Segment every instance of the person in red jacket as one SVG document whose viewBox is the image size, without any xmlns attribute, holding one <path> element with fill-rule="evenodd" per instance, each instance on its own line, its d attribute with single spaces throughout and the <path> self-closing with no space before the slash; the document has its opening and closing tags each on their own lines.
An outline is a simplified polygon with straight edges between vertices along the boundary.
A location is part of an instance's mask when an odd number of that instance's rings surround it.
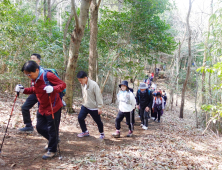
<svg viewBox="0 0 222 170">
<path fill-rule="evenodd" d="M 44 154 L 42 158 L 45 159 L 51 158 L 55 156 L 57 151 L 58 137 L 58 131 L 60 122 L 61 114 L 61 109 L 63 105 L 59 94 L 61 92 L 66 88 L 66 84 L 55 75 L 51 72 L 47 72 L 46 76 L 49 81 L 53 86 L 50 85 L 46 86 L 43 77 L 44 70 L 41 68 L 39 66 L 35 61 L 27 61 L 23 66 L 21 71 L 27 76 L 29 77 L 34 84 L 34 86 L 29 88 L 25 88 L 21 85 L 16 85 L 15 91 L 20 92 L 26 94 L 36 94 L 39 103 L 39 107 L 37 113 L 37 123 L 36 128 L 39 134 L 40 134 L 48 140 L 48 150 L 46 154 Z M 54 119 L 52 118 L 51 103 L 53 107 Z M 49 95 L 50 94 L 52 103 L 49 102 Z M 54 124 L 54 120 L 55 122 L 55 127 Z"/>
</svg>

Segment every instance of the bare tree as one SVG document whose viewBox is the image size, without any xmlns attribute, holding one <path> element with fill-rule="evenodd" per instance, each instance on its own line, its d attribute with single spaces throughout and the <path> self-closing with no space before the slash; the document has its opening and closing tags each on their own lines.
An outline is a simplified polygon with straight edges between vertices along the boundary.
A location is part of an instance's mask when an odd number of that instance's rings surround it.
<svg viewBox="0 0 222 170">
<path fill-rule="evenodd" d="M 187 72 L 185 81 L 183 85 L 182 94 L 181 102 L 180 113 L 180 118 L 183 118 L 184 104 L 185 96 L 186 88 L 190 73 L 191 59 L 192 55 L 191 57 L 191 31 L 189 23 L 189 19 L 192 5 L 191 0 L 189 0 L 189 8 L 187 16 L 187 24 L 188 40 L 188 59 Z"/>
<path fill-rule="evenodd" d="M 74 78 L 74 74 L 76 69 L 79 52 L 80 45 L 83 37 L 86 24 L 87 20 L 87 13 L 88 13 L 91 0 L 81 0 L 80 12 L 80 16 L 78 17 L 76 9 L 74 0 L 71 0 L 72 10 L 74 14 L 75 20 L 75 26 L 73 31 L 71 35 L 71 38 L 69 50 L 69 56 L 65 79 L 66 87 L 67 91 L 66 98 L 67 109 L 68 113 L 72 113 L 73 111 L 72 107 L 73 99 L 73 92 Z"/>
<path fill-rule="evenodd" d="M 44 0 L 43 4 L 44 2 L 43 7 L 43 9 L 44 13 L 43 11 L 44 15 L 44 22 L 46 18 L 46 0 Z"/>
<path fill-rule="evenodd" d="M 210 18 L 208 21 L 208 25 L 207 36 L 205 40 L 204 47 L 204 52 L 203 65 L 203 69 L 205 69 L 206 65 L 207 57 L 208 49 L 208 45 L 210 33 Z M 206 103 L 206 99 L 205 94 L 206 96 L 205 80 L 205 70 L 203 70 L 202 77 L 202 104 L 205 104 Z M 211 0 L 211 16 L 213 12 L 213 0 Z M 210 82 L 210 79 L 209 80 Z"/>
<path fill-rule="evenodd" d="M 90 36 L 89 53 L 89 78 L 96 81 L 97 65 L 98 56 L 97 47 L 97 43 L 98 25 L 98 14 L 99 6 L 101 2 L 101 0 L 98 1 L 98 4 L 97 1 L 98 0 L 92 0 L 90 7 Z"/>
<path fill-rule="evenodd" d="M 51 0 L 48 0 L 48 12 L 47 19 L 50 20 L 51 20 Z"/>
<path fill-rule="evenodd" d="M 35 13 L 36 18 L 35 21 L 38 22 L 38 19 L 39 15 L 38 11 L 39 1 L 41 0 L 36 0 Z"/>
</svg>

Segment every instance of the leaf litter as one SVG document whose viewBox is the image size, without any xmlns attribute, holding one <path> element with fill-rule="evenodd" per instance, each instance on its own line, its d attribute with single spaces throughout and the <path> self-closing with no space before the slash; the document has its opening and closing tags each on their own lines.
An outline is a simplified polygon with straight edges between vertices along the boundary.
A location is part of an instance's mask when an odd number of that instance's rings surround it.
<svg viewBox="0 0 222 170">
<path fill-rule="evenodd" d="M 126 123 L 122 121 L 121 138 L 118 139 L 112 138 L 111 133 L 115 131 L 115 120 L 118 110 L 116 105 L 111 105 L 107 104 L 104 108 L 102 116 L 102 120 L 104 124 L 105 138 L 104 142 L 100 140 L 98 130 L 96 125 L 89 115 L 86 119 L 87 126 L 91 136 L 86 138 L 77 138 L 77 134 L 81 132 L 78 122 L 78 114 L 67 115 L 65 109 L 63 111 L 60 128 L 60 136 L 61 140 L 60 147 L 63 160 L 59 160 L 58 157 L 45 161 L 40 158 L 44 153 L 44 147 L 47 141 L 36 132 L 29 134 L 19 134 L 17 128 L 24 127 L 21 112 L 21 106 L 26 101 L 22 94 L 22 98 L 18 98 L 15 107 L 3 148 L 0 157 L 5 163 L 4 168 L 23 169 L 29 168 L 32 169 L 77 169 L 81 170 L 90 169 L 108 169 L 112 170 L 121 169 L 209 169 L 222 169 L 222 141 L 220 137 L 215 137 L 209 130 L 205 135 L 201 135 L 203 130 L 195 128 L 195 115 L 189 110 L 192 106 L 194 108 L 192 100 L 186 101 L 185 111 L 183 120 L 179 118 L 179 108 L 174 107 L 173 111 L 166 111 L 161 119 L 161 123 L 157 123 L 149 119 L 149 126 L 148 130 L 142 130 L 139 126 L 139 119 L 136 114 L 136 122 L 134 134 L 132 138 L 126 137 L 128 131 Z M 0 138 L 2 140 L 8 120 L 14 97 L 6 93 L 0 94 Z M 77 114 L 80 110 L 81 104 L 81 98 L 75 98 L 74 107 Z M 37 105 L 31 111 L 31 117 L 35 127 L 36 122 L 36 117 Z"/>
</svg>

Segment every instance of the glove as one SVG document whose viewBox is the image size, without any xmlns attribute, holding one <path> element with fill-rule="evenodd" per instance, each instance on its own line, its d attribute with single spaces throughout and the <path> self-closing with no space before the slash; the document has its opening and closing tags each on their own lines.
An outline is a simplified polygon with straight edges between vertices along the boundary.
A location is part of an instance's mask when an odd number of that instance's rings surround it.
<svg viewBox="0 0 222 170">
<path fill-rule="evenodd" d="M 16 85 L 15 90 L 16 92 L 20 92 L 23 93 L 24 92 L 24 88 L 21 84 L 17 84 L 19 85 Z"/>
<path fill-rule="evenodd" d="M 46 90 L 46 93 L 52 93 L 53 91 L 53 87 L 49 85 L 47 86 L 42 90 Z"/>
</svg>

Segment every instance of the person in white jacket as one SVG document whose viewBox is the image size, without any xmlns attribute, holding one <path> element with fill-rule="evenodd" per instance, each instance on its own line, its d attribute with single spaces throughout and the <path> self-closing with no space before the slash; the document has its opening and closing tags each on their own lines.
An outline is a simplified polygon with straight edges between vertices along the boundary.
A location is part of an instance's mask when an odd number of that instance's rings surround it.
<svg viewBox="0 0 222 170">
<path fill-rule="evenodd" d="M 117 98 L 119 102 L 119 111 L 115 121 L 116 131 L 116 132 L 112 134 L 114 138 L 119 138 L 120 136 L 121 121 L 126 117 L 126 121 L 128 125 L 129 129 L 129 133 L 128 133 L 127 137 L 131 137 L 133 133 L 132 123 L 129 122 L 132 122 L 132 116 L 130 116 L 130 112 L 131 113 L 134 108 L 135 110 L 136 102 L 135 97 L 133 93 L 129 90 L 128 83 L 127 81 L 122 81 L 122 83 L 118 85 L 121 89 L 118 94 L 117 97 Z"/>
</svg>

